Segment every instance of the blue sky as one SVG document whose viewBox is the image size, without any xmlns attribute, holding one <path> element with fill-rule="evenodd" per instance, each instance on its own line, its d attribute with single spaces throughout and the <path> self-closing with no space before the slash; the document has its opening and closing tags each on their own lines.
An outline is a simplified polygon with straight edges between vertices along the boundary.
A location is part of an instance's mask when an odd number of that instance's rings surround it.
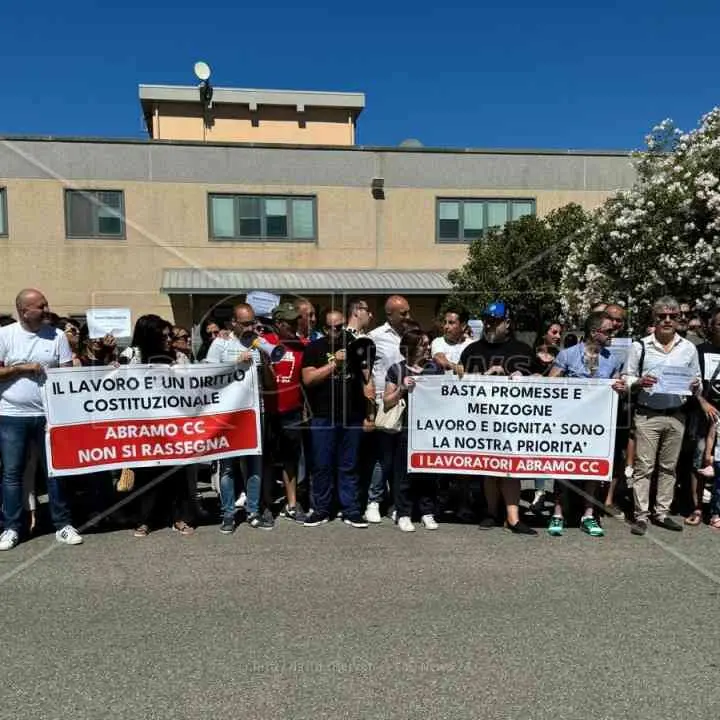
<svg viewBox="0 0 720 720">
<path fill-rule="evenodd" d="M 0 134 L 143 137 L 137 84 L 194 84 L 193 62 L 204 58 L 213 68 L 213 81 L 218 86 L 366 92 L 366 109 L 360 118 L 358 142 L 369 145 L 395 145 L 408 136 L 419 138 L 426 146 L 632 149 L 642 145 L 644 135 L 657 122 L 669 116 L 684 130 L 695 126 L 700 116 L 720 102 L 720 41 L 720 3 L 631 0 L 616 7 L 555 1 L 550 5 L 512 0 L 466 8 L 431 4 L 424 0 L 413 3 L 339 2 L 311 8 L 273 2 L 244 8 L 230 2 L 148 1 L 62 3 L 39 0 L 34 3 L 6 2 L 0 16 L 3 30 L 0 48 L 4 78 L 0 101 Z"/>
</svg>

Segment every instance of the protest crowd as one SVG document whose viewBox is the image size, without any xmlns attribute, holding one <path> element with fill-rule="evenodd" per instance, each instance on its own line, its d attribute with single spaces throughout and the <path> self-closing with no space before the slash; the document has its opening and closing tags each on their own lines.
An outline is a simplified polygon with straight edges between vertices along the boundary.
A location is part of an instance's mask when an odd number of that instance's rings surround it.
<svg viewBox="0 0 720 720">
<path fill-rule="evenodd" d="M 601 537 L 608 517 L 628 520 L 633 535 L 645 535 L 649 522 L 673 532 L 705 523 L 720 531 L 720 448 L 715 448 L 720 402 L 720 309 L 702 315 L 672 297 L 657 298 L 649 326 L 635 338 L 628 338 L 626 312 L 621 304 L 597 303 L 579 332 L 570 332 L 559 320 L 546 324 L 532 346 L 515 337 L 511 307 L 500 299 L 485 306 L 479 322 L 471 322 L 465 309 L 448 307 L 432 331 L 413 321 L 409 300 L 393 294 L 384 302 L 385 317 L 375 322 L 366 300 L 352 297 L 344 308 L 317 309 L 302 297 L 276 306 L 269 317 L 258 317 L 250 303 L 237 304 L 227 326 L 209 316 L 201 326 L 202 343 L 195 353 L 191 332 L 152 314 L 138 317 L 130 344 L 120 352 L 116 337 L 89 332 L 88 326 L 52 314 L 42 292 L 30 289 L 18 293 L 14 315 L 0 316 L 0 444 L 2 511 L 0 550 L 9 550 L 43 525 L 37 498 L 45 488 L 57 542 L 73 545 L 84 542 L 76 527 L 98 529 L 130 527 L 137 538 L 168 525 L 182 535 L 192 535 L 197 525 L 217 522 L 221 533 L 232 534 L 239 526 L 270 531 L 282 518 L 315 529 L 337 519 L 353 528 L 368 528 L 390 517 L 400 531 L 437 530 L 440 521 L 474 522 L 484 529 L 503 527 L 517 535 L 538 535 L 537 527 L 559 536 L 575 521 L 589 537 Z M 66 477 L 46 472 L 46 408 L 42 394 L 49 368 L 70 368 L 122 373 L 124 366 L 187 365 L 195 363 L 250 367 L 258 377 L 261 453 L 165 466 L 132 466 Z M 605 380 L 617 397 L 613 471 L 602 481 L 575 481 L 548 477 L 522 482 L 519 477 L 408 472 L 409 406 L 421 376 L 451 376 L 457 383 L 477 375 L 513 378 L 538 377 L 557 384 L 569 378 Z M 197 491 L 208 482 L 219 498 L 219 513 L 212 497 Z"/>
</svg>

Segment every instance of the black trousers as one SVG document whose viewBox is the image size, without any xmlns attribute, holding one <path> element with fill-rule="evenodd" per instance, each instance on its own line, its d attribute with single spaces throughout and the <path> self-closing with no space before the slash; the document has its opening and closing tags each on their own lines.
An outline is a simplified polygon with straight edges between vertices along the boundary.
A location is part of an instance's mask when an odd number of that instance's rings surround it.
<svg viewBox="0 0 720 720">
<path fill-rule="evenodd" d="M 434 515 L 436 511 L 437 485 L 436 476 L 425 473 L 408 473 L 407 468 L 408 442 L 408 432 L 405 428 L 397 437 L 397 443 L 395 448 L 393 474 L 395 509 L 397 513 L 397 517 L 412 516 L 414 503 L 416 504 L 420 515 Z"/>
<path fill-rule="evenodd" d="M 166 476 L 140 495 L 138 509 L 138 525 L 146 525 L 150 527 L 157 525 L 167 525 L 182 521 L 191 522 L 189 487 L 186 468 L 182 466 L 174 467 L 165 466 L 149 468 L 135 468 L 135 487 L 139 489 L 145 487 L 161 476 Z"/>
</svg>

